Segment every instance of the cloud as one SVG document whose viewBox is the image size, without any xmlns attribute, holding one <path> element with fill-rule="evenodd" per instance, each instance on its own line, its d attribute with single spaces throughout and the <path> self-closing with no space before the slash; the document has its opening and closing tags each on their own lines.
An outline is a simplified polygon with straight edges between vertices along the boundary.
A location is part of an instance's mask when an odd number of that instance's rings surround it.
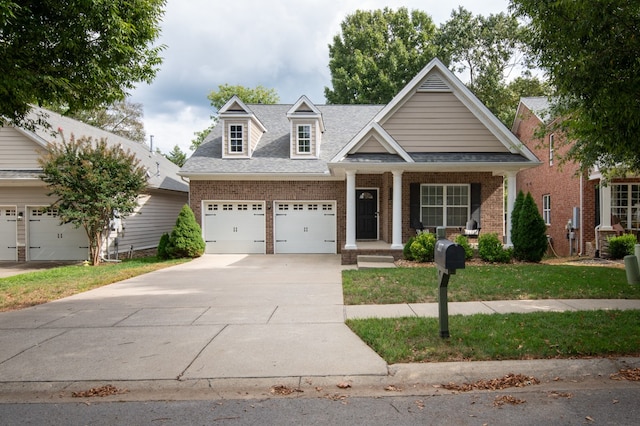
<svg viewBox="0 0 640 426">
<path fill-rule="evenodd" d="M 345 0 L 341 1 L 313 0 L 237 0 L 225 2 L 213 2 L 209 0 L 168 0 L 159 42 L 167 46 L 163 53 L 164 61 L 156 78 L 151 85 L 141 85 L 132 94 L 133 101 L 143 103 L 145 111 L 145 128 L 148 135 L 154 135 L 154 144 L 167 154 L 176 144 L 186 151 L 195 132 L 208 127 L 213 110 L 206 96 L 210 91 L 225 83 L 253 87 L 260 85 L 276 89 L 283 103 L 293 103 L 303 94 L 316 103 L 324 103 L 324 86 L 330 86 L 328 46 L 340 31 L 340 24 L 346 16 L 358 10 L 404 7 L 426 11 L 438 25 L 446 20 L 459 3 L 475 13 L 489 14 L 507 10 L 508 0 L 469 0 L 430 2 L 415 0 Z"/>
</svg>

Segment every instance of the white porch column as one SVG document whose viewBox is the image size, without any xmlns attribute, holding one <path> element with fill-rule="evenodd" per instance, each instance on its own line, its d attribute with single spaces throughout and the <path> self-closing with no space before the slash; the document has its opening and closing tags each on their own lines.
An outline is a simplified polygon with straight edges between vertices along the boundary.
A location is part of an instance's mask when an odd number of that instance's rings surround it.
<svg viewBox="0 0 640 426">
<path fill-rule="evenodd" d="M 507 210 L 506 214 L 505 245 L 511 248 L 512 244 L 511 238 L 512 220 L 512 213 L 515 202 L 516 196 L 516 172 L 509 172 L 506 174 L 507 182 Z"/>
<path fill-rule="evenodd" d="M 356 194 L 356 172 L 348 170 L 346 172 L 346 239 L 344 249 L 356 249 Z"/>
<path fill-rule="evenodd" d="M 601 184 L 600 189 L 600 225 L 599 230 L 612 230 L 611 217 L 611 188 L 610 184 L 605 186 Z"/>
<path fill-rule="evenodd" d="M 392 224 L 392 242 L 391 249 L 403 249 L 402 238 L 402 171 L 392 171 L 393 177 Z"/>
</svg>

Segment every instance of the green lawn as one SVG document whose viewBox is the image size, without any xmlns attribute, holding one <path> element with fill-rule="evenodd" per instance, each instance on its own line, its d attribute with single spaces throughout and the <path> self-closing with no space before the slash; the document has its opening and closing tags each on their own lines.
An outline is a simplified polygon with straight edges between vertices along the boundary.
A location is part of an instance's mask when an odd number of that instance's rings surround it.
<svg viewBox="0 0 640 426">
<path fill-rule="evenodd" d="M 510 264 L 508 265 L 470 265 L 451 276 L 448 288 L 448 300 L 452 302 L 471 301 L 534 299 L 583 299 L 587 298 L 598 299 L 640 299 L 640 286 L 632 286 L 627 283 L 624 269 L 617 268 L 586 266 L 535 264 Z M 438 293 L 438 282 L 437 269 L 433 267 L 416 267 L 412 268 L 350 270 L 343 271 L 343 289 L 345 304 L 381 304 L 437 302 Z"/>
<path fill-rule="evenodd" d="M 400 318 L 348 320 L 347 325 L 389 363 L 418 362 L 561 358 L 599 356 L 640 356 L 640 311 L 584 311 L 580 312 L 551 312 L 522 314 L 455 316 L 449 316 L 450 339 L 440 339 L 438 318 Z M 448 288 L 448 302 L 555 298 L 559 299 L 606 298 L 640 299 L 640 286 L 628 285 L 624 269 L 591 266 L 532 264 L 512 264 L 508 265 L 470 265 L 451 276 Z M 349 270 L 343 271 L 343 289 L 345 304 L 380 304 L 437 302 L 439 284 L 436 267 L 416 267 L 389 269 Z"/>
<path fill-rule="evenodd" d="M 118 263 L 110 263 L 97 266 L 85 266 L 81 265 L 63 266 L 45 270 L 27 273 L 0 279 L 0 311 L 5 311 L 19 309 L 48 302 L 136 276 L 156 270 L 186 262 L 189 259 L 182 259 L 163 261 L 158 260 L 154 257 L 128 260 Z"/>
</svg>

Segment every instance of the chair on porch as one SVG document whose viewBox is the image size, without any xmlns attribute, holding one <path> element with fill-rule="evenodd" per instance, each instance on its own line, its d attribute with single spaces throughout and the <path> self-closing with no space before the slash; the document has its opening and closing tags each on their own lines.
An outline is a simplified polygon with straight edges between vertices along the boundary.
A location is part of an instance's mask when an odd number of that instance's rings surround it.
<svg viewBox="0 0 640 426">
<path fill-rule="evenodd" d="M 411 228 L 415 229 L 416 235 L 418 235 L 424 232 L 425 231 L 425 227 L 424 227 L 422 222 L 418 221 L 412 221 L 410 225 Z"/>
<path fill-rule="evenodd" d="M 481 229 L 478 225 L 477 221 L 474 219 L 470 219 L 470 220 L 466 222 L 466 224 L 464 228 L 459 228 L 460 230 L 461 235 L 462 235 L 468 238 L 477 238 L 479 235 Z"/>
</svg>

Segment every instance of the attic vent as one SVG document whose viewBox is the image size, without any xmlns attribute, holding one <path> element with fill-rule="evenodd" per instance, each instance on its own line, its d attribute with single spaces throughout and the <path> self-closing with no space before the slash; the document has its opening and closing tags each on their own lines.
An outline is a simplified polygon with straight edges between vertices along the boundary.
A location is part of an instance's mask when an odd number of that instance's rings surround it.
<svg viewBox="0 0 640 426">
<path fill-rule="evenodd" d="M 450 92 L 451 88 L 442 79 L 439 75 L 435 74 L 430 74 L 427 78 L 418 89 L 419 91 L 438 92 Z"/>
</svg>

